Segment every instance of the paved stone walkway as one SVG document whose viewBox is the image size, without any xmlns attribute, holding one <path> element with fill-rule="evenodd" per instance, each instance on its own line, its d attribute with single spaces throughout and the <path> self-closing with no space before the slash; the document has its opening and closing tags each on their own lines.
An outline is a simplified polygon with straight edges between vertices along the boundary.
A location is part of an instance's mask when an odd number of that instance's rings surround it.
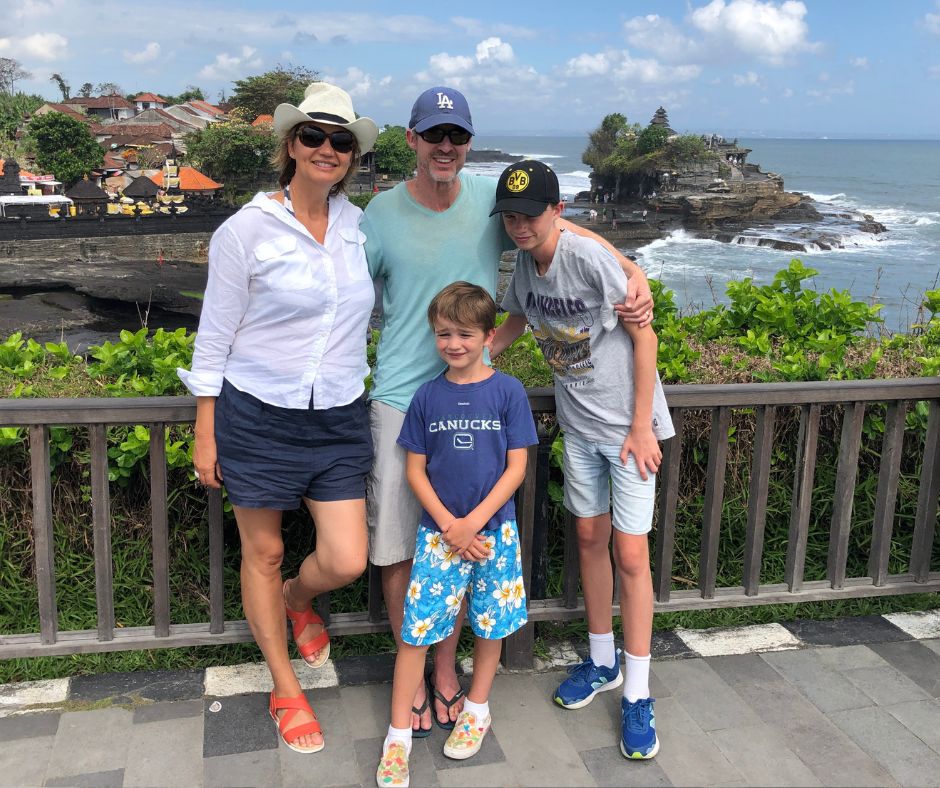
<svg viewBox="0 0 940 788">
<path fill-rule="evenodd" d="M 763 785 L 940 786 L 940 638 L 894 638 L 881 619 L 854 627 L 819 627 L 796 648 L 708 657 L 683 655 L 653 659 L 652 684 L 662 748 L 655 761 L 625 761 L 618 750 L 619 691 L 600 696 L 587 708 L 568 712 L 551 703 L 550 695 L 565 673 L 560 669 L 498 675 L 491 701 L 495 724 L 480 753 L 468 762 L 449 761 L 441 752 L 446 734 L 437 728 L 427 740 L 416 740 L 411 761 L 413 786 L 728 786 Z M 388 718 L 389 683 L 364 683 L 377 672 L 390 675 L 388 656 L 333 672 L 340 684 L 307 691 L 326 732 L 327 748 L 317 755 L 298 755 L 278 743 L 263 692 L 214 696 L 205 692 L 226 692 L 198 671 L 158 672 L 72 679 L 68 700 L 47 710 L 15 713 L 8 703 L 0 724 L 0 786 L 371 786 Z M 842 645 L 813 645 L 837 634 Z"/>
</svg>

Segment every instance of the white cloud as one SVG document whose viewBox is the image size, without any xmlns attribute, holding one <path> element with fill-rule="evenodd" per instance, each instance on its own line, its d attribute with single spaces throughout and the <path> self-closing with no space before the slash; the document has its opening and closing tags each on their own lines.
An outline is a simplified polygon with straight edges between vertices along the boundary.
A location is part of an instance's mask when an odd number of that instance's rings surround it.
<svg viewBox="0 0 940 788">
<path fill-rule="evenodd" d="M 769 104 L 770 102 L 769 98 L 767 96 L 763 96 L 759 101 L 760 104 L 765 105 Z"/>
<path fill-rule="evenodd" d="M 36 61 L 51 62 L 63 59 L 67 56 L 68 42 L 67 38 L 57 33 L 37 33 L 25 37 L 11 38 L 0 38 L 0 55 L 11 56 L 24 61 L 28 67 L 30 61 Z"/>
<path fill-rule="evenodd" d="M 928 76 L 932 79 L 936 79 L 940 80 L 940 64 L 932 66 L 928 69 Z"/>
<path fill-rule="evenodd" d="M 855 91 L 855 85 L 854 80 L 850 80 L 842 85 L 833 85 L 829 86 L 824 89 L 811 89 L 806 91 L 806 95 L 815 100 L 814 103 L 828 104 L 832 101 L 833 97 L 847 95 L 853 95 Z"/>
<path fill-rule="evenodd" d="M 702 53 L 702 48 L 699 42 L 682 33 L 671 20 L 653 14 L 631 19 L 623 24 L 628 43 L 637 48 L 651 52 L 666 62 L 681 60 L 689 61 L 698 58 Z"/>
<path fill-rule="evenodd" d="M 924 25 L 929 32 L 934 34 L 940 36 L 940 0 L 937 4 L 938 13 L 927 13 L 924 18 Z"/>
<path fill-rule="evenodd" d="M 483 63 L 487 61 L 494 61 L 502 63 L 511 63 L 514 59 L 514 55 L 512 47 L 497 37 L 491 37 L 479 43 L 476 48 L 476 59 L 478 63 Z"/>
<path fill-rule="evenodd" d="M 702 71 L 698 65 L 681 65 L 675 66 L 665 65 L 654 59 L 634 58 L 626 51 L 609 50 L 602 53 L 584 53 L 567 61 L 564 72 L 568 77 L 588 77 L 611 74 L 617 80 L 636 82 L 646 84 L 664 84 L 688 81 L 697 78 Z"/>
<path fill-rule="evenodd" d="M 852 66 L 860 69 L 867 70 L 869 66 L 869 62 L 867 57 L 853 57 L 855 58 L 850 58 L 849 62 Z"/>
<path fill-rule="evenodd" d="M 245 68 L 252 69 L 259 68 L 263 62 L 260 57 L 256 57 L 257 49 L 246 45 L 241 48 L 241 54 L 237 56 L 232 56 L 227 53 L 219 53 L 213 62 L 205 66 L 199 71 L 198 76 L 203 79 L 221 80 L 245 76 L 244 72 Z"/>
<path fill-rule="evenodd" d="M 496 23 L 465 17 L 454 17 L 450 21 L 467 35 L 476 38 L 492 36 L 510 37 L 520 39 L 530 39 L 537 36 L 537 31 L 533 29 L 504 23 Z"/>
<path fill-rule="evenodd" d="M 354 66 L 347 68 L 345 73 L 336 75 L 325 73 L 321 76 L 323 80 L 340 86 L 344 89 L 355 99 L 363 99 L 373 94 L 376 88 L 387 88 L 392 82 L 392 76 L 385 76 L 378 80 L 372 75 L 365 72 L 359 68 Z"/>
<path fill-rule="evenodd" d="M 783 97 L 788 99 L 792 97 L 794 93 L 793 89 L 789 88 L 785 88 L 783 92 Z"/>
<path fill-rule="evenodd" d="M 63 0 L 19 0 L 11 10 L 13 19 L 27 19 L 50 15 L 64 6 Z"/>
<path fill-rule="evenodd" d="M 160 43 L 154 42 L 149 42 L 144 49 L 137 52 L 132 52 L 125 49 L 123 55 L 125 61 L 129 63 L 140 64 L 151 62 L 159 58 L 161 51 Z"/>
<path fill-rule="evenodd" d="M 752 71 L 748 71 L 745 75 L 733 74 L 733 84 L 738 87 L 749 86 L 761 86 L 761 81 L 759 75 Z"/>
<path fill-rule="evenodd" d="M 708 37 L 710 46 L 723 45 L 777 65 L 799 52 L 818 50 L 819 45 L 808 40 L 809 29 L 804 19 L 808 8 L 797 0 L 786 0 L 780 4 L 758 0 L 712 0 L 708 4 L 691 12 L 689 19 L 692 25 Z"/>
</svg>

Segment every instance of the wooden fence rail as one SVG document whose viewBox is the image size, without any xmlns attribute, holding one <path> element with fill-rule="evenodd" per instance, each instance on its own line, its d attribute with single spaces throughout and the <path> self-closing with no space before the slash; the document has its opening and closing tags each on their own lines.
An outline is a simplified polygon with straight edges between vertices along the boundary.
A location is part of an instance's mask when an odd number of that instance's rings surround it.
<svg viewBox="0 0 940 788">
<path fill-rule="evenodd" d="M 940 377 L 896 380 L 759 384 L 666 386 L 666 394 L 678 437 L 666 442 L 660 476 L 653 574 L 657 611 L 713 608 L 940 591 L 940 572 L 931 571 L 940 491 Z M 0 426 L 28 427 L 31 464 L 34 557 L 40 621 L 39 633 L 0 635 L 0 658 L 245 642 L 252 639 L 246 622 L 224 620 L 222 500 L 219 491 L 208 491 L 209 567 L 209 622 L 177 625 L 171 619 L 165 426 L 194 422 L 196 401 L 189 397 L 115 399 L 25 399 L 0 401 Z M 107 445 L 107 426 L 141 424 L 150 427 L 150 492 L 153 556 L 153 625 L 118 628 L 115 619 Z M 91 464 L 92 522 L 97 612 L 96 630 L 60 631 L 56 602 L 49 431 L 52 426 L 88 425 Z M 673 589 L 673 580 L 684 436 L 692 412 L 711 412 L 696 588 Z M 746 528 L 740 586 L 719 586 L 717 580 L 733 411 L 753 412 L 754 436 L 746 498 Z M 760 583 L 775 431 L 783 408 L 798 409 L 799 419 L 783 583 Z M 875 403 L 886 406 L 867 576 L 847 576 L 853 507 L 866 407 Z M 822 408 L 836 405 L 842 413 L 825 579 L 805 580 L 804 574 L 810 531 Z M 908 572 L 889 574 L 889 555 L 895 522 L 906 414 L 915 403 L 926 403 L 927 419 Z M 544 522 L 549 433 L 543 430 L 543 446 L 530 448 L 528 472 L 516 498 L 526 589 L 531 589 L 534 569 L 544 575 Z M 560 596 L 530 598 L 529 622 L 581 618 L 584 605 L 578 594 L 577 540 L 570 517 L 565 531 L 563 584 Z M 387 631 L 378 571 L 370 566 L 367 609 L 330 616 L 332 635 Z M 503 658 L 508 667 L 531 666 L 534 628 L 531 624 L 507 639 Z M 536 414 L 553 414 L 555 401 L 550 389 L 529 390 L 530 405 Z M 320 612 L 329 615 L 329 598 L 319 599 Z"/>
</svg>

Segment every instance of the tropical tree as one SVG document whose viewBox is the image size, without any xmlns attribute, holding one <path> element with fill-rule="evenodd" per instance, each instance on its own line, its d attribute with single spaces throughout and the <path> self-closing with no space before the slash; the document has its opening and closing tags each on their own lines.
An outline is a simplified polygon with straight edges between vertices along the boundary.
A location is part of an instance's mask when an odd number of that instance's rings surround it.
<svg viewBox="0 0 940 788">
<path fill-rule="evenodd" d="M 270 176 L 272 171 L 270 160 L 276 146 L 276 138 L 268 128 L 256 128 L 239 120 L 211 124 L 202 130 L 191 133 L 185 138 L 188 161 L 214 179 L 225 184 L 229 193 L 255 187 Z"/>
<path fill-rule="evenodd" d="M 78 94 L 82 97 L 87 98 L 91 97 L 94 90 L 93 84 L 89 82 L 84 82 L 81 87 Z"/>
<path fill-rule="evenodd" d="M 33 75 L 23 68 L 21 64 L 14 58 L 0 57 L 0 92 L 13 96 L 16 81 L 29 78 Z"/>
<path fill-rule="evenodd" d="M 259 75 L 251 76 L 234 82 L 234 92 L 230 100 L 235 106 L 245 108 L 253 118 L 263 114 L 272 114 L 279 103 L 299 104 L 303 99 L 305 90 L 309 83 L 317 80 L 317 72 L 303 67 L 278 65 L 272 70 Z"/>
<path fill-rule="evenodd" d="M 664 147 L 671 132 L 664 126 L 651 124 L 641 132 L 637 140 L 637 149 L 640 154 L 649 154 Z"/>
<path fill-rule="evenodd" d="M 50 77 L 50 81 L 56 83 L 62 95 L 62 100 L 65 101 L 70 98 L 70 86 L 59 73 L 53 73 Z"/>
<path fill-rule="evenodd" d="M 386 124 L 376 141 L 374 148 L 374 157 L 376 170 L 380 172 L 408 174 L 412 172 L 416 166 L 416 153 L 408 145 L 406 137 L 406 129 L 402 126 L 394 126 Z"/>
<path fill-rule="evenodd" d="M 99 95 L 100 96 L 122 95 L 125 93 L 120 86 L 114 82 L 100 82 L 95 88 Z"/>
<path fill-rule="evenodd" d="M 45 99 L 37 95 L 18 92 L 12 95 L 0 93 L 0 139 L 13 140 L 17 129 L 27 116 L 45 103 Z"/>
<path fill-rule="evenodd" d="M 102 165 L 104 158 L 103 151 L 92 135 L 85 123 L 64 114 L 56 112 L 52 112 L 32 119 L 29 125 L 28 136 L 35 145 L 37 166 L 44 172 L 52 172 L 58 180 L 70 185 L 92 169 Z"/>
<path fill-rule="evenodd" d="M 173 105 L 182 104 L 192 100 L 205 100 L 205 95 L 200 87 L 193 85 L 187 85 L 184 91 L 177 95 L 173 95 L 159 94 L 166 100 L 169 105 Z"/>
</svg>

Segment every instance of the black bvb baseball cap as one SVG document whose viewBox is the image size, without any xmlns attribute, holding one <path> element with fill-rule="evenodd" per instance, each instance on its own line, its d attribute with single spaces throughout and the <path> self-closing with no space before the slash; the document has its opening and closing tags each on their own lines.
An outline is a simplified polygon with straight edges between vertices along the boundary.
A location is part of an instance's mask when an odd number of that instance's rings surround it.
<svg viewBox="0 0 940 788">
<path fill-rule="evenodd" d="M 535 160 L 525 160 L 511 165 L 500 175 L 496 192 L 496 204 L 489 216 L 505 211 L 519 213 L 529 216 L 538 216 L 543 213 L 548 205 L 560 203 L 560 193 L 558 179 L 553 170 L 543 163 Z"/>
</svg>

